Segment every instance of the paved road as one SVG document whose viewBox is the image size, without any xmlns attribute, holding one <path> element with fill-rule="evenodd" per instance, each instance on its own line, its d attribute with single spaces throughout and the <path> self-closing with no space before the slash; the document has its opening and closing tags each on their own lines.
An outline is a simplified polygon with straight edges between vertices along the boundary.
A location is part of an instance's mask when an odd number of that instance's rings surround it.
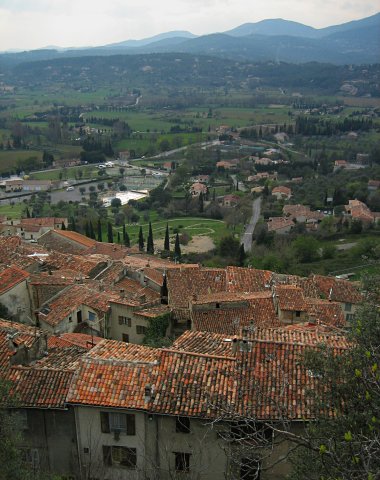
<svg viewBox="0 0 380 480">
<path fill-rule="evenodd" d="M 261 196 L 253 201 L 252 208 L 252 216 L 250 220 L 250 223 L 246 226 L 246 230 L 242 236 L 241 241 L 244 245 L 244 250 L 247 254 L 251 252 L 252 244 L 252 235 L 256 225 L 259 219 L 261 207 Z"/>
</svg>

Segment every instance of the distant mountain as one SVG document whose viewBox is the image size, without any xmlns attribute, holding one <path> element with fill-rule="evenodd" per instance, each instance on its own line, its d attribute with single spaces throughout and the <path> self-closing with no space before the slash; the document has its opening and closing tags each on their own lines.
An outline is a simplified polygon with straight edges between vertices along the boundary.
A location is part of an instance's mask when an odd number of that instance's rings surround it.
<svg viewBox="0 0 380 480">
<path fill-rule="evenodd" d="M 180 38 L 187 39 L 194 38 L 197 36 L 187 31 L 171 31 L 164 33 L 160 34 L 150 37 L 139 40 L 129 40 L 111 44 L 105 45 L 106 48 L 112 48 L 127 47 L 136 48 L 141 47 L 160 41 L 168 39 L 176 38 Z"/>
<path fill-rule="evenodd" d="M 18 64 L 38 60 L 49 60 L 53 58 L 67 58 L 85 56 L 105 56 L 117 54 L 132 55 L 156 53 L 185 53 L 214 56 L 242 61 L 267 61 L 296 63 L 319 62 L 337 64 L 365 64 L 380 63 L 380 13 L 363 19 L 321 29 L 316 29 L 299 23 L 281 19 L 264 20 L 256 23 L 247 23 L 223 33 L 216 33 L 197 37 L 188 31 L 173 31 L 140 40 L 129 40 L 100 47 L 58 50 L 40 50 L 0 55 L 0 68 L 9 68 Z"/>
<path fill-rule="evenodd" d="M 297 22 L 281 19 L 270 19 L 261 21 L 254 23 L 246 23 L 224 33 L 231 36 L 239 37 L 251 35 L 255 34 L 271 36 L 290 36 L 310 38 L 321 38 L 326 37 L 332 34 L 361 29 L 362 28 L 375 27 L 379 28 L 379 36 L 380 34 L 380 13 L 362 19 L 324 28 L 318 29 Z"/>
<path fill-rule="evenodd" d="M 289 36 L 312 37 L 314 36 L 315 28 L 295 22 L 281 19 L 269 19 L 253 23 L 246 23 L 224 33 L 231 36 L 239 37 L 257 34 L 261 35 L 276 36 L 280 36 L 284 35 Z"/>
</svg>

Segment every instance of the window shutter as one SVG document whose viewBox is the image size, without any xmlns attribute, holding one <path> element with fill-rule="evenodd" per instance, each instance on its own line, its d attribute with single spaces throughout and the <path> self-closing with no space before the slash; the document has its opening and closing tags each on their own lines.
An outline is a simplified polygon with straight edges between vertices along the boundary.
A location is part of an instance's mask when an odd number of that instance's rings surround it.
<svg viewBox="0 0 380 480">
<path fill-rule="evenodd" d="M 131 414 L 126 414 L 127 422 L 127 435 L 134 435 L 136 434 L 135 425 L 135 415 Z"/>
<path fill-rule="evenodd" d="M 100 412 L 101 428 L 102 433 L 110 433 L 109 416 L 110 415 L 106 412 Z"/>
<path fill-rule="evenodd" d="M 110 466 L 112 465 L 111 446 L 103 446 L 103 460 L 105 465 Z"/>
</svg>

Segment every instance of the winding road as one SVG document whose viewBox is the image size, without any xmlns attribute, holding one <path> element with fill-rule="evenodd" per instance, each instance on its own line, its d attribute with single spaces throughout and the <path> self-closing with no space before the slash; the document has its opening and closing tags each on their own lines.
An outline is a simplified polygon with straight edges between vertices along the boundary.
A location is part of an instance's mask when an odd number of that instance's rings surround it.
<svg viewBox="0 0 380 480">
<path fill-rule="evenodd" d="M 261 207 L 261 203 L 262 199 L 259 197 L 253 201 L 252 208 L 252 216 L 249 223 L 246 227 L 245 231 L 241 238 L 241 242 L 244 246 L 244 250 L 247 254 L 251 252 L 252 244 L 252 235 L 256 225 L 259 219 Z"/>
</svg>

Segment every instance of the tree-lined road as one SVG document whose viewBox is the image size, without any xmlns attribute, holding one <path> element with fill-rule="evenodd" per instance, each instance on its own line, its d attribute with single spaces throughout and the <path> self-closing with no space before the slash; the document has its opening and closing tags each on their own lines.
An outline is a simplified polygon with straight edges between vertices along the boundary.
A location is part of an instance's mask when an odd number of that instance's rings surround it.
<svg viewBox="0 0 380 480">
<path fill-rule="evenodd" d="M 244 234 L 242 235 L 241 242 L 244 246 L 244 250 L 247 254 L 251 252 L 252 244 L 252 236 L 256 225 L 258 221 L 260 216 L 261 204 L 261 196 L 253 201 L 252 208 L 252 216 L 249 223 L 246 227 Z"/>
</svg>

